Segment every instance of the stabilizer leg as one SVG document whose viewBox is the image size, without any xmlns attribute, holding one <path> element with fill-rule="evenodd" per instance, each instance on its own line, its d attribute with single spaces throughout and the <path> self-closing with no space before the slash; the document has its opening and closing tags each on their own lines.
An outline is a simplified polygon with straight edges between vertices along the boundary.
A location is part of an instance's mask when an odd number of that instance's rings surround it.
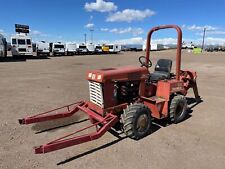
<svg viewBox="0 0 225 169">
<path fill-rule="evenodd" d="M 196 102 L 200 102 L 201 101 L 201 97 L 199 95 L 197 84 L 197 83 L 195 80 L 193 83 L 193 91 L 195 96 Z"/>
<path fill-rule="evenodd" d="M 55 109 L 39 114 L 32 116 L 21 119 L 19 119 L 19 123 L 22 124 L 28 124 L 42 122 L 57 119 L 63 118 L 71 116 L 77 112 L 78 110 L 79 112 L 79 106 L 82 106 L 86 103 L 82 101 L 81 101 L 79 102 L 78 102 L 68 105 Z M 62 111 L 63 110 L 65 111 Z"/>
</svg>

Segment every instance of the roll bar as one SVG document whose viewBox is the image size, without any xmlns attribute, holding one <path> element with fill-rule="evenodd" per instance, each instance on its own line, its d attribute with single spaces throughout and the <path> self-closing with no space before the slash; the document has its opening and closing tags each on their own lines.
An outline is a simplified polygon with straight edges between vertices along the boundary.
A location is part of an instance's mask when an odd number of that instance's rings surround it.
<svg viewBox="0 0 225 169">
<path fill-rule="evenodd" d="M 181 62 L 181 52 L 182 36 L 182 31 L 180 27 L 176 25 L 160 25 L 162 26 L 153 27 L 149 32 L 147 37 L 146 48 L 146 65 L 148 64 L 150 55 L 150 51 L 151 39 L 153 32 L 157 31 L 161 29 L 167 29 L 172 28 L 176 29 L 178 35 L 177 38 L 177 46 L 176 63 L 176 80 L 179 80 L 180 76 Z"/>
</svg>

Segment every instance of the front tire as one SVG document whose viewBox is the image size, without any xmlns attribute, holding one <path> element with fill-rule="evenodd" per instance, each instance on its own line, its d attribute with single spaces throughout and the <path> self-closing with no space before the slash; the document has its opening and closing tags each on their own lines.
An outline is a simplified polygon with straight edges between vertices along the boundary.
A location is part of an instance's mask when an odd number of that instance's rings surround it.
<svg viewBox="0 0 225 169">
<path fill-rule="evenodd" d="M 185 97 L 186 96 L 180 95 L 176 95 L 176 97 L 175 95 L 171 101 L 170 106 L 170 120 L 171 122 L 176 124 L 177 123 L 181 122 L 182 121 L 186 118 L 187 114 L 187 101 Z"/>
<path fill-rule="evenodd" d="M 151 112 L 148 107 L 143 104 L 139 103 L 135 103 L 135 104 L 130 105 L 124 110 L 123 117 L 123 125 L 124 133 L 129 137 L 136 140 L 140 139 L 149 134 L 152 122 L 151 116 Z"/>
</svg>

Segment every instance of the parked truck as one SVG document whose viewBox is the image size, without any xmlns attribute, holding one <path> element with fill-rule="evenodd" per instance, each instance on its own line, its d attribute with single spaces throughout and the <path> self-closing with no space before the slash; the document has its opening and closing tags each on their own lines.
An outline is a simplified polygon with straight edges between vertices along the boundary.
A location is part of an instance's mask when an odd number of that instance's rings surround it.
<svg viewBox="0 0 225 169">
<path fill-rule="evenodd" d="M 83 44 L 77 44 L 77 54 L 87 54 L 88 52 L 87 46 L 86 45 L 82 43 Z"/>
<path fill-rule="evenodd" d="M 32 42 L 31 38 L 29 34 L 29 27 L 30 26 L 26 25 L 15 24 L 15 30 L 16 34 L 11 37 L 11 48 L 12 56 L 33 56 L 33 51 Z"/>
<path fill-rule="evenodd" d="M 91 43 L 87 44 L 88 55 L 89 54 L 94 54 L 95 52 L 95 45 L 92 43 Z"/>
<path fill-rule="evenodd" d="M 108 45 L 109 47 L 109 53 L 117 53 L 121 51 L 121 45 L 114 44 L 110 44 Z"/>
<path fill-rule="evenodd" d="M 153 51 L 159 51 L 165 49 L 163 44 L 152 43 L 150 46 L 150 50 Z M 146 51 L 146 45 L 144 42 L 143 46 L 142 50 L 143 48 L 143 51 Z"/>
<path fill-rule="evenodd" d="M 11 48 L 12 56 L 32 56 L 33 54 L 33 49 L 31 39 L 32 38 L 28 35 L 24 34 L 16 34 L 11 37 Z"/>
<path fill-rule="evenodd" d="M 103 44 L 102 48 L 102 52 L 105 54 L 108 54 L 109 52 L 109 46 L 104 44 Z"/>
<path fill-rule="evenodd" d="M 193 44 L 193 42 L 188 43 L 184 42 L 182 44 L 182 49 L 193 49 L 197 47 Z"/>
<path fill-rule="evenodd" d="M 75 55 L 77 51 L 77 44 L 75 43 L 66 43 L 66 53 L 67 57 L 69 55 Z"/>
<path fill-rule="evenodd" d="M 99 44 L 95 46 L 95 53 L 100 54 L 103 52 L 102 48 L 103 47 Z"/>
<path fill-rule="evenodd" d="M 41 41 L 36 43 L 36 48 L 37 56 L 43 55 L 50 56 L 50 47 L 48 42 L 45 41 Z"/>
<path fill-rule="evenodd" d="M 0 34 L 0 57 L 6 57 L 7 55 L 7 42 L 5 37 L 4 39 L 4 36 Z"/>
<path fill-rule="evenodd" d="M 61 42 L 55 42 L 57 43 L 53 43 L 52 46 L 52 52 L 53 56 L 60 55 L 62 56 L 65 55 L 65 44 Z"/>
</svg>

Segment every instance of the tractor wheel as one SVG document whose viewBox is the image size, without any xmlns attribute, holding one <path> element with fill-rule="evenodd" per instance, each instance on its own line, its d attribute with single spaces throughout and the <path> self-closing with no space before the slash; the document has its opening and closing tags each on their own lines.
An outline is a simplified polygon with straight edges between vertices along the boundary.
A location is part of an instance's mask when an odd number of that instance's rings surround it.
<svg viewBox="0 0 225 169">
<path fill-rule="evenodd" d="M 186 96 L 180 95 L 176 95 L 176 97 L 175 95 L 171 101 L 170 106 L 170 120 L 171 122 L 176 124 L 177 123 L 181 122 L 182 121 L 186 118 L 187 114 L 187 101 L 185 97 Z"/>
<path fill-rule="evenodd" d="M 148 107 L 140 103 L 137 103 L 130 105 L 124 110 L 123 117 L 123 125 L 124 133 L 129 137 L 136 140 L 140 139 L 149 134 L 151 126 L 152 121 L 151 118 L 151 112 Z"/>
</svg>

